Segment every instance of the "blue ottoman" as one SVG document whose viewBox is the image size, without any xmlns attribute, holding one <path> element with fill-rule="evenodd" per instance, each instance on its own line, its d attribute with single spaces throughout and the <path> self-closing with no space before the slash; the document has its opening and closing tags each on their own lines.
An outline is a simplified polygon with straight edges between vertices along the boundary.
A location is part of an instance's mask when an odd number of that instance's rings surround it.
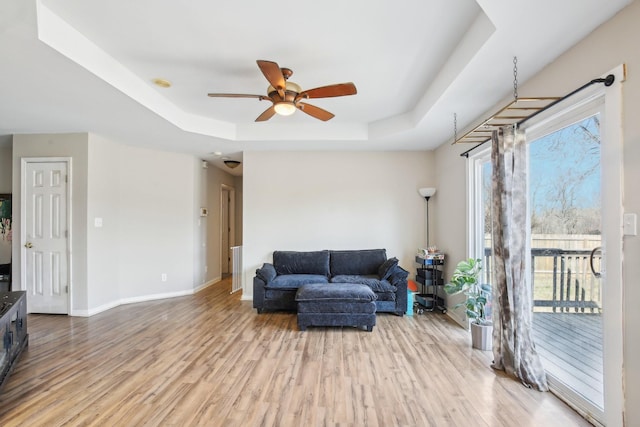
<svg viewBox="0 0 640 427">
<path fill-rule="evenodd" d="M 298 289 L 295 297 L 297 304 L 297 319 L 300 330 L 304 331 L 307 326 L 344 326 L 363 327 L 370 333 L 376 322 L 376 303 L 377 296 L 367 285 L 344 283 L 320 283 L 318 284 L 305 284 Z"/>
</svg>

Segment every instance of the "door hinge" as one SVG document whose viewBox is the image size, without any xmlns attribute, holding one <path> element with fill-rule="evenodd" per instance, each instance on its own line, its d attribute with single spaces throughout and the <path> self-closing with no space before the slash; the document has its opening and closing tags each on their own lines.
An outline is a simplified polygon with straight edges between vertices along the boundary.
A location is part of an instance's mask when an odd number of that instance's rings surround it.
<svg viewBox="0 0 640 427">
<path fill-rule="evenodd" d="M 68 183 L 68 175 L 65 175 L 65 183 Z"/>
<path fill-rule="evenodd" d="M 68 238 L 68 230 L 65 230 L 65 238 Z"/>
<path fill-rule="evenodd" d="M 67 293 L 68 295 L 69 291 L 69 287 L 67 284 L 65 287 L 65 293 Z"/>
</svg>

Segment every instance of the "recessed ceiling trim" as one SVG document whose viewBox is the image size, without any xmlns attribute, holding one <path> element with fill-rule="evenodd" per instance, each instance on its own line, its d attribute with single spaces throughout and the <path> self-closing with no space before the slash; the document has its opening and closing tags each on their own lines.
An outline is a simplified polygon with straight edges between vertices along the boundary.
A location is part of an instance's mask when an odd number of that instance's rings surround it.
<svg viewBox="0 0 640 427">
<path fill-rule="evenodd" d="M 36 4 L 37 8 L 37 17 L 38 37 L 41 41 L 138 102 L 174 125 L 185 131 L 232 140 L 236 138 L 236 126 L 230 123 L 187 113 L 177 107 L 160 94 L 156 88 L 130 71 L 86 37 L 71 26 L 38 0 Z"/>
<path fill-rule="evenodd" d="M 468 31 L 464 34 L 454 50 L 437 75 L 430 83 L 425 93 L 420 99 L 414 109 L 404 114 L 387 118 L 371 123 L 370 128 L 370 136 L 377 138 L 385 137 L 401 132 L 417 128 L 428 116 L 462 72 L 469 64 L 495 32 L 496 28 L 486 14 L 481 10 Z"/>
<path fill-rule="evenodd" d="M 496 28 L 486 14 L 481 10 L 474 21 L 473 24 L 463 36 L 453 52 L 430 85 L 427 90 L 418 103 L 413 113 L 417 124 L 424 119 L 453 83 L 479 52 L 482 52 L 483 47 L 495 32 Z"/>
<path fill-rule="evenodd" d="M 319 122 L 321 123 L 297 124 L 273 123 L 266 126 L 262 123 L 253 123 L 245 125 L 238 125 L 237 130 L 237 140 L 242 141 L 265 140 L 276 141 L 285 139 L 290 140 L 344 140 L 365 140 L 369 139 L 369 132 L 367 124 L 352 124 Z M 283 139 L 283 135 L 288 136 Z"/>
<path fill-rule="evenodd" d="M 455 53 L 440 73 L 437 81 L 433 82 L 415 109 L 409 112 L 373 123 L 338 124 L 334 123 L 318 125 L 314 123 L 304 124 L 237 124 L 187 113 L 159 93 L 156 87 L 133 73 L 114 58 L 61 18 L 52 10 L 43 4 L 42 0 L 36 0 L 38 20 L 38 37 L 43 42 L 168 121 L 184 131 L 235 141 L 266 140 L 345 140 L 356 141 L 413 130 L 424 117 L 469 60 L 476 44 L 484 42 L 493 28 L 482 11 L 470 31 L 471 35 L 464 36 Z M 477 37 L 480 31 L 483 37 Z"/>
</svg>

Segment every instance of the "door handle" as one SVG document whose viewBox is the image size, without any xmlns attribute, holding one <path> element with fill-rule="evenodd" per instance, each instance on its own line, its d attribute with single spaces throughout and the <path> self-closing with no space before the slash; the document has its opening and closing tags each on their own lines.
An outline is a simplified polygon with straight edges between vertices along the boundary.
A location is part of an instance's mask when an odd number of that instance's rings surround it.
<svg viewBox="0 0 640 427">
<path fill-rule="evenodd" d="M 33 247 L 32 243 L 31 242 L 27 242 L 24 246 L 26 247 L 24 248 L 29 248 L 29 249 Z"/>
<path fill-rule="evenodd" d="M 596 272 L 594 266 L 594 256 L 597 251 L 601 250 L 601 247 L 596 247 L 591 251 L 590 256 L 590 261 L 589 259 L 590 264 L 590 267 L 593 274 L 596 278 L 600 278 L 601 276 L 601 272 Z"/>
</svg>

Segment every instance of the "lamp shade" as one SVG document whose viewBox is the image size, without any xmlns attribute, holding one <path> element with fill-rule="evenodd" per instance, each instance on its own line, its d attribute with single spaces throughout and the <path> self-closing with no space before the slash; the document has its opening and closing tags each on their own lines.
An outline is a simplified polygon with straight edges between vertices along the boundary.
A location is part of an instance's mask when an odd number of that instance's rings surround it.
<svg viewBox="0 0 640 427">
<path fill-rule="evenodd" d="M 429 198 L 435 194 L 436 190 L 435 188 L 420 188 L 418 191 L 421 196 L 425 198 Z"/>
</svg>

